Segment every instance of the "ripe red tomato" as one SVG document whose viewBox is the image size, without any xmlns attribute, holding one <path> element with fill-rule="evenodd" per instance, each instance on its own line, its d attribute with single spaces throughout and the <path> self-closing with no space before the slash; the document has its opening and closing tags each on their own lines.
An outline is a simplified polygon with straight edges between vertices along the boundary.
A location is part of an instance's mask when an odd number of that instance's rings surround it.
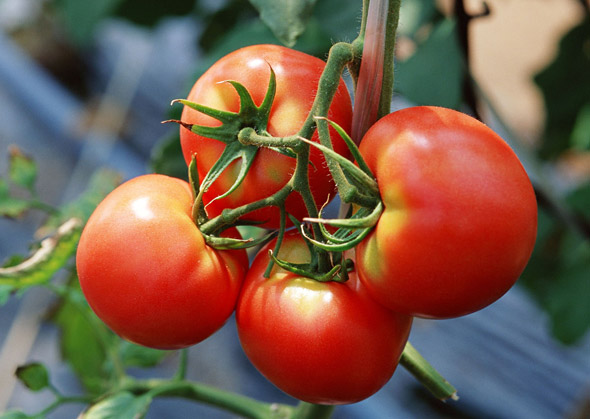
<svg viewBox="0 0 590 419">
<path fill-rule="evenodd" d="M 247 88 L 256 104 L 260 105 L 266 93 L 270 76 L 269 64 L 275 72 L 277 88 L 266 131 L 274 136 L 287 136 L 296 134 L 302 126 L 310 110 L 315 97 L 318 82 L 325 65 L 321 59 L 288 48 L 274 45 L 256 45 L 237 50 L 224 57 L 211 66 L 195 83 L 187 98 L 190 101 L 218 109 L 234 112 L 239 110 L 239 98 L 235 90 L 230 84 L 221 82 L 229 80 L 237 81 Z M 230 189 L 236 179 L 239 167 L 236 161 L 215 181 L 203 198 L 210 216 L 219 215 L 223 209 L 237 207 L 266 197 L 282 188 L 295 171 L 295 159 L 264 147 L 258 153 L 251 168 L 240 187 L 225 198 L 210 202 Z M 219 141 L 197 135 L 181 126 L 180 136 L 184 157 L 188 164 L 195 152 L 201 181 L 220 156 L 225 145 Z M 320 151 L 312 148 L 310 157 L 311 163 L 309 170 L 311 190 L 318 205 L 323 204 L 329 196 L 335 196 L 335 187 Z M 332 103 L 328 117 L 349 132 L 352 115 L 350 97 L 342 79 Z M 279 227 L 279 210 L 275 207 L 269 207 L 248 214 L 248 220 L 265 221 L 263 227 Z M 221 122 L 185 106 L 181 118 L 182 122 L 207 126 L 218 126 Z M 298 194 L 292 194 L 287 200 L 287 211 L 300 219 L 307 215 L 303 202 Z M 334 150 L 348 156 L 348 149 L 338 135 L 333 134 Z M 317 134 L 312 138 L 317 142 Z"/>
<path fill-rule="evenodd" d="M 464 315 L 483 308 L 501 297 L 515 282 L 528 262 L 536 239 L 537 211 L 535 195 L 530 181 L 518 158 L 506 143 L 486 125 L 469 116 L 453 110 L 434 107 L 412 107 L 388 115 L 376 123 L 361 141 L 360 150 L 377 181 L 385 209 L 374 230 L 357 248 L 356 258 L 359 275 L 374 298 L 393 310 L 423 317 L 446 318 Z"/>
<path fill-rule="evenodd" d="M 245 251 L 220 251 L 209 247 L 191 218 L 192 192 L 187 182 L 162 175 L 144 175 L 124 183 L 108 195 L 94 211 L 83 231 L 77 251 L 77 268 L 81 287 L 92 309 L 114 332 L 131 341 L 145 346 L 163 349 L 183 348 L 202 341 L 221 327 L 233 311 L 248 264 Z"/>
<path fill-rule="evenodd" d="M 247 275 L 236 311 L 237 326 L 240 340 L 247 357 L 265 377 L 280 389 L 294 397 L 311 403 L 328 404 L 353 403 L 369 397 L 385 385 L 394 372 L 410 332 L 412 317 L 391 312 L 370 298 L 353 272 L 347 283 L 325 282 L 321 283 L 275 267 L 269 279 L 262 277 L 269 261 L 268 250 L 275 244 L 271 243 L 261 250 L 255 259 Z M 281 247 L 280 258 L 295 263 L 309 263 L 310 253 L 302 239 L 295 235 L 287 235 Z"/>
</svg>

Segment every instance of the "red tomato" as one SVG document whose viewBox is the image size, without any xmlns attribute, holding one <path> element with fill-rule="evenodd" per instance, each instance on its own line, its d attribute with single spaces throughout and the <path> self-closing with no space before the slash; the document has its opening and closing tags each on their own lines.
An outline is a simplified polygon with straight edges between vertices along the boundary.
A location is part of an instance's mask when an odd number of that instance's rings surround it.
<svg viewBox="0 0 590 419">
<path fill-rule="evenodd" d="M 236 312 L 237 324 L 240 341 L 248 358 L 263 375 L 280 389 L 294 397 L 311 403 L 328 404 L 354 403 L 369 397 L 385 385 L 394 372 L 410 332 L 412 317 L 391 312 L 370 298 L 353 272 L 346 283 L 327 282 L 321 283 L 275 267 L 269 280 L 262 277 L 269 261 L 268 251 L 275 243 L 271 243 L 260 251 L 247 275 Z M 280 258 L 296 263 L 309 262 L 309 250 L 301 238 L 288 234 L 281 248 Z"/>
<path fill-rule="evenodd" d="M 77 251 L 77 269 L 82 290 L 95 313 L 115 332 L 124 338 L 145 346 L 163 349 L 172 349 L 186 347 L 202 341 L 221 327 L 233 311 L 248 264 L 246 253 L 242 251 L 219 251 L 209 247 L 191 218 L 192 192 L 187 182 L 162 175 L 144 175 L 124 183 L 108 195 L 94 211 L 83 231 Z"/>
<path fill-rule="evenodd" d="M 506 143 L 486 125 L 469 116 L 453 110 L 434 107 L 413 107 L 389 114 L 374 125 L 361 141 L 360 150 L 377 181 L 385 209 L 374 230 L 357 248 L 356 258 L 359 275 L 374 298 L 393 310 L 423 317 L 446 318 L 464 315 L 483 308 L 498 299 L 515 283 L 528 261 L 536 239 L 537 211 L 535 195 L 530 181 L 518 158 Z"/>
<path fill-rule="evenodd" d="M 219 83 L 228 80 L 238 81 L 247 88 L 256 104 L 260 105 L 266 93 L 270 76 L 270 64 L 276 75 L 277 88 L 268 123 L 267 130 L 272 136 L 287 136 L 296 134 L 302 126 L 310 110 L 315 97 L 318 82 L 325 65 L 320 59 L 288 48 L 274 45 L 256 45 L 237 50 L 217 61 L 197 80 L 188 96 L 188 100 L 217 109 L 235 112 L 239 111 L 239 98 L 234 88 L 229 83 Z M 223 209 L 237 207 L 266 197 L 282 188 L 291 177 L 295 169 L 295 159 L 264 147 L 258 153 L 250 170 L 240 187 L 225 198 L 211 202 L 211 200 L 229 190 L 237 176 L 239 165 L 234 161 L 204 195 L 204 202 L 209 204 L 207 210 L 210 216 L 219 215 Z M 201 181 L 220 156 L 225 145 L 220 141 L 199 136 L 181 126 L 180 135 L 184 157 L 188 164 L 195 152 Z M 323 204 L 329 196 L 335 196 L 335 187 L 321 152 L 312 148 L 310 157 L 312 164 L 309 168 L 311 190 L 318 205 Z M 332 103 L 328 117 L 349 132 L 352 115 L 350 97 L 342 79 Z M 275 207 L 269 207 L 246 215 L 249 220 L 264 221 L 263 227 L 279 227 L 279 210 Z M 218 126 L 221 122 L 185 106 L 181 119 L 183 122 L 207 126 Z M 292 194 L 287 200 L 287 211 L 300 219 L 307 215 L 303 202 L 298 194 Z M 344 155 L 349 155 L 348 149 L 338 135 L 333 134 L 334 150 Z M 317 132 L 312 139 L 317 141 Z"/>
</svg>

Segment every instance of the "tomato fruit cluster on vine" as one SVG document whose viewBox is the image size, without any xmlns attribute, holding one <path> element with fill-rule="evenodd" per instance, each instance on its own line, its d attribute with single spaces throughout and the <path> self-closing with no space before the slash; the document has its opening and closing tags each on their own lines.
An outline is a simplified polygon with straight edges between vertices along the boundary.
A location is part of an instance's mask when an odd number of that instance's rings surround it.
<svg viewBox="0 0 590 419">
<path fill-rule="evenodd" d="M 516 281 L 530 257 L 536 236 L 537 211 L 534 191 L 523 167 L 509 146 L 486 125 L 465 114 L 445 108 L 422 106 L 399 110 L 380 119 L 368 130 L 355 153 L 333 130 L 330 136 L 332 150 L 343 156 L 359 155 L 376 182 L 382 212 L 366 237 L 350 249 L 329 253 L 328 260 L 351 260 L 336 267 L 346 271 L 346 281 L 321 281 L 304 273 L 318 268 L 318 250 L 308 236 L 320 231 L 302 227 L 302 221 L 336 194 L 337 189 L 323 151 L 315 147 L 282 148 L 273 146 L 301 134 L 301 127 L 309 122 L 325 63 L 320 59 L 283 47 L 260 44 L 233 52 L 215 63 L 194 85 L 186 102 L 181 121 L 181 143 L 186 163 L 196 162 L 196 179 L 206 180 L 200 186 L 158 174 L 143 175 L 118 186 L 96 209 L 84 229 L 76 257 L 80 285 L 92 309 L 115 333 L 133 342 L 154 348 L 175 349 L 194 345 L 216 332 L 235 310 L 239 339 L 248 358 L 265 377 L 288 394 L 311 403 L 336 404 L 357 402 L 377 392 L 393 375 L 407 340 L 414 317 L 450 318 L 478 311 L 501 297 Z M 234 226 L 248 223 L 279 231 L 279 236 L 262 247 L 249 265 L 246 251 L 238 246 L 215 246 L 225 239 L 236 245 L 242 239 Z M 345 83 L 341 80 L 326 115 L 321 115 L 350 133 L 352 109 Z M 269 144 L 257 145 L 237 140 L 248 127 Z M 241 210 L 229 222 L 226 210 Z M 317 132 L 306 139 L 318 142 Z M 287 216 L 296 227 L 288 230 Z"/>
</svg>

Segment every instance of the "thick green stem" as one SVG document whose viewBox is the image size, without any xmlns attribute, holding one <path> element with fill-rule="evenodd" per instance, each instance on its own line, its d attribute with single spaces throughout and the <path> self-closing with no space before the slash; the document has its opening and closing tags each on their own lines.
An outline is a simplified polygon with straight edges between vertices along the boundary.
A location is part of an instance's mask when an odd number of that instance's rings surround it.
<svg viewBox="0 0 590 419">
<path fill-rule="evenodd" d="M 394 86 L 394 59 L 396 32 L 398 26 L 401 0 L 389 0 L 388 5 L 385 39 L 384 57 L 383 66 L 383 76 L 380 100 L 378 118 L 389 114 L 391 109 L 391 101 L 393 96 Z"/>
<path fill-rule="evenodd" d="M 300 402 L 296 409 L 294 411 L 290 418 L 291 419 L 326 419 L 330 418 L 334 410 L 334 406 L 330 405 L 324 405 L 312 404 L 304 402 Z"/>
<path fill-rule="evenodd" d="M 179 351 L 180 353 L 180 357 L 179 364 L 175 377 L 176 380 L 181 380 L 185 379 L 187 370 L 188 362 L 188 348 L 187 350 L 186 348 Z"/>
<path fill-rule="evenodd" d="M 287 197 L 294 189 L 291 180 L 281 189 L 269 197 L 235 208 L 223 210 L 222 214 L 206 222 L 199 227 L 202 232 L 206 234 L 212 233 L 236 222 L 239 218 L 253 211 L 270 206 L 275 206 L 279 207 L 284 204 Z"/>
<path fill-rule="evenodd" d="M 136 382 L 121 390 L 126 390 L 136 394 L 143 394 L 148 393 L 154 397 L 160 396 L 167 397 L 179 397 L 215 406 L 242 416 L 247 418 L 258 419 L 285 419 L 291 417 L 293 411 L 293 407 L 280 404 L 270 404 L 258 401 L 235 393 L 229 392 L 201 384 L 184 380 L 174 381 L 154 379 L 151 380 Z"/>
<path fill-rule="evenodd" d="M 265 147 L 290 148 L 296 152 L 302 148 L 303 146 L 299 136 L 279 137 L 274 137 L 266 135 L 260 135 L 252 127 L 248 127 L 241 130 L 238 134 L 238 140 L 245 145 L 253 145 Z"/>
<path fill-rule="evenodd" d="M 407 370 L 436 397 L 442 400 L 451 399 L 455 400 L 458 399 L 456 389 L 430 365 L 412 345 L 408 342 L 405 347 L 399 363 Z"/>
</svg>

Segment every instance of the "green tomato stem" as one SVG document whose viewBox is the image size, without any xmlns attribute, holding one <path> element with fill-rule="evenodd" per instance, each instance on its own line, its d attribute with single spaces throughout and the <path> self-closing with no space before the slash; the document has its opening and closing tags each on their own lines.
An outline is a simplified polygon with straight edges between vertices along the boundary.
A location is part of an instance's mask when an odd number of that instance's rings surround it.
<svg viewBox="0 0 590 419">
<path fill-rule="evenodd" d="M 391 109 L 391 101 L 393 96 L 394 86 L 394 59 L 396 32 L 397 30 L 401 5 L 401 0 L 388 0 L 388 8 L 384 46 L 383 75 L 378 115 L 378 119 L 390 113 Z"/>
<path fill-rule="evenodd" d="M 300 402 L 290 417 L 290 419 L 326 419 L 330 418 L 333 412 L 335 407 L 331 405 L 325 405 L 313 404 L 305 402 Z"/>
<path fill-rule="evenodd" d="M 258 134 L 252 127 L 247 127 L 238 132 L 238 140 L 245 145 L 253 145 L 265 147 L 290 148 L 296 153 L 303 147 L 301 141 L 297 135 L 285 137 L 275 137 Z"/>
<path fill-rule="evenodd" d="M 157 379 L 143 381 L 137 381 L 130 383 L 126 388 L 118 389 L 129 391 L 135 394 L 144 394 L 148 393 L 153 397 L 161 396 L 172 397 L 180 397 L 214 406 L 237 414 L 247 418 L 258 419 L 291 418 L 294 408 L 290 406 L 275 403 L 271 404 L 262 402 L 236 393 L 225 391 L 217 388 L 194 382 L 185 380 L 178 380 L 174 381 Z"/>
<path fill-rule="evenodd" d="M 457 400 L 458 398 L 456 389 L 433 368 L 412 345 L 409 341 L 405 347 L 400 360 L 400 364 L 409 372 L 436 397 L 442 400 L 450 399 Z"/>
<path fill-rule="evenodd" d="M 184 380 L 186 377 L 187 368 L 188 364 L 188 348 L 187 350 L 186 348 L 179 351 L 180 354 L 179 365 L 174 378 L 176 380 Z"/>
</svg>

